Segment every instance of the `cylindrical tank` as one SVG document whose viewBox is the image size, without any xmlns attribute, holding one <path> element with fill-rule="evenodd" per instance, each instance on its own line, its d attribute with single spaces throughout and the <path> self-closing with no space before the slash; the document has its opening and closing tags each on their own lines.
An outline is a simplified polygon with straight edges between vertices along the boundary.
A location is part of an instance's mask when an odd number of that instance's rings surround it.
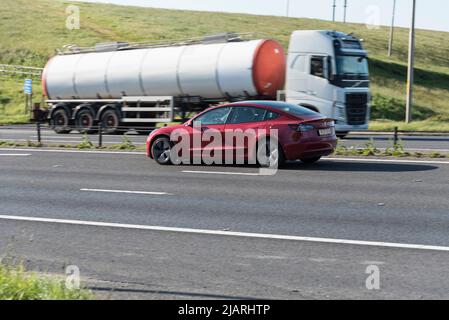
<svg viewBox="0 0 449 320">
<path fill-rule="evenodd" d="M 53 99 L 119 99 L 124 96 L 197 96 L 207 99 L 223 99 L 243 97 L 261 97 L 274 98 L 278 90 L 282 90 L 284 85 L 286 59 L 283 47 L 275 40 L 252 40 L 254 41 L 235 42 L 127 50 L 78 54 L 59 55 L 52 58 L 44 69 L 42 80 L 46 97 Z"/>
</svg>

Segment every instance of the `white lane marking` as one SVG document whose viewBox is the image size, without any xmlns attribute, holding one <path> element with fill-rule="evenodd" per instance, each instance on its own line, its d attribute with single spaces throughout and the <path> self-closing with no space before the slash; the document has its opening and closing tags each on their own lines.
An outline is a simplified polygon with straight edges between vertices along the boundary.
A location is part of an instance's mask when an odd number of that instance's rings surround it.
<svg viewBox="0 0 449 320">
<path fill-rule="evenodd" d="M 391 248 L 440 251 L 449 252 L 449 247 L 443 246 L 395 243 L 371 241 L 348 240 L 342 239 L 320 238 L 282 235 L 238 232 L 183 228 L 155 226 L 127 224 L 100 222 L 93 221 L 73 220 L 18 216 L 4 215 L 0 215 L 1 220 L 36 222 L 62 224 L 90 226 L 129 229 L 133 229 L 154 231 L 167 232 L 183 233 L 207 235 L 225 236 L 245 238 L 250 238 L 265 239 L 320 243 L 349 245 Z"/>
<path fill-rule="evenodd" d="M 404 163 L 423 164 L 449 164 L 449 161 L 440 161 L 418 160 L 406 160 L 384 159 L 376 159 L 358 158 L 360 159 L 354 158 L 323 158 L 323 160 L 337 161 L 340 162 L 344 161 L 353 162 L 371 162 L 376 163 L 374 162 L 387 163 Z"/>
<path fill-rule="evenodd" d="M 73 137 L 67 136 L 60 137 L 54 136 L 41 136 L 42 139 L 64 139 L 62 140 L 67 139 L 75 139 L 80 140 L 81 138 L 82 137 L 74 136 Z M 38 138 L 38 136 L 34 135 L 32 136 L 29 137 L 31 138 Z"/>
<path fill-rule="evenodd" d="M 134 194 L 153 195 L 171 195 L 171 194 L 164 192 L 155 192 L 139 191 L 119 190 L 98 189 L 92 189 L 82 188 L 84 189 L 80 189 L 80 191 L 87 192 L 94 192 L 111 193 L 115 193 Z"/>
<path fill-rule="evenodd" d="M 231 172 L 226 172 L 208 171 L 194 171 L 184 170 L 183 173 L 198 174 L 205 174 L 224 175 L 233 175 L 252 176 L 258 176 L 261 174 L 257 173 L 249 173 Z"/>
<path fill-rule="evenodd" d="M 24 157 L 31 156 L 31 154 L 0 154 L 0 156 L 7 156 L 18 157 L 22 157 L 22 156 Z"/>
</svg>

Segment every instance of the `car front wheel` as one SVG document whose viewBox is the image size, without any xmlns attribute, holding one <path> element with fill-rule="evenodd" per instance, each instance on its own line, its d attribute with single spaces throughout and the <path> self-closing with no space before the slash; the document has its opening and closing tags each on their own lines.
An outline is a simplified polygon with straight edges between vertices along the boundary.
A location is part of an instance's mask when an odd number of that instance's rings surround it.
<svg viewBox="0 0 449 320">
<path fill-rule="evenodd" d="M 169 139 L 165 137 L 163 137 L 156 139 L 156 140 L 152 145 L 151 149 L 151 153 L 154 159 L 158 164 L 163 165 L 168 165 L 172 164 L 171 159 L 171 151 L 172 145 Z"/>
</svg>

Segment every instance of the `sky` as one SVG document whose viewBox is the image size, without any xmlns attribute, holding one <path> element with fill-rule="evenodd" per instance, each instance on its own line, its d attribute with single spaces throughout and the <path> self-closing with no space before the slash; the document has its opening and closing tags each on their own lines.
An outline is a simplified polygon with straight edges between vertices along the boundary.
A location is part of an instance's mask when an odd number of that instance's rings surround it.
<svg viewBox="0 0 449 320">
<path fill-rule="evenodd" d="M 87 2 L 98 2 L 128 5 L 175 9 L 247 13 L 263 15 L 270 15 L 287 16 L 287 2 L 290 1 L 289 16 L 294 17 L 302 17 L 332 20 L 332 6 L 333 0 L 83 0 Z M 391 25 L 393 0 L 348 0 L 347 17 L 348 22 L 370 23 L 377 22 L 381 25 Z M 449 0 L 417 0 L 417 7 L 416 24 L 418 28 L 427 29 L 449 31 Z M 396 25 L 404 27 L 410 27 L 412 0 L 397 0 Z M 343 17 L 343 8 L 344 0 L 337 0 L 337 20 L 341 21 Z"/>
</svg>

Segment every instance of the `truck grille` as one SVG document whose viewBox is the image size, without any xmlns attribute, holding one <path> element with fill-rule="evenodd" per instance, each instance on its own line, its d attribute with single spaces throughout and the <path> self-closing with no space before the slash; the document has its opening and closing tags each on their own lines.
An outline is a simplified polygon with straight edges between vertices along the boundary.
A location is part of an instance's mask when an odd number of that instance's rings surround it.
<svg viewBox="0 0 449 320">
<path fill-rule="evenodd" d="M 346 103 L 347 119 L 348 125 L 362 125 L 366 124 L 367 115 L 368 109 L 368 96 L 366 93 L 358 94 L 354 93 L 346 94 Z"/>
</svg>

